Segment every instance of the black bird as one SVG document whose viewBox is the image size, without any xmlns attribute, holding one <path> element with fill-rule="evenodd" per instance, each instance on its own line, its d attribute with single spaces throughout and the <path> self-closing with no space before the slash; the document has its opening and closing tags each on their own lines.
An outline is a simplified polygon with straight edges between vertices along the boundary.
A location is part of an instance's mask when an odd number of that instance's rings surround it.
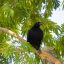
<svg viewBox="0 0 64 64">
<path fill-rule="evenodd" d="M 27 38 L 27 42 L 29 42 L 36 50 L 40 50 L 40 45 L 43 38 L 43 32 L 40 28 L 41 23 L 40 22 L 36 22 L 33 27 L 29 30 L 28 29 Z"/>
</svg>

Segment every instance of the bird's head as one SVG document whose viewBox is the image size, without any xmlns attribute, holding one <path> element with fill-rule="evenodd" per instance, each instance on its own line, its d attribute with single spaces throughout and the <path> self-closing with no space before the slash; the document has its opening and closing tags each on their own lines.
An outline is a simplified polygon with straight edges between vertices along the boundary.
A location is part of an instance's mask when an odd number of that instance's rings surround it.
<svg viewBox="0 0 64 64">
<path fill-rule="evenodd" d="M 41 22 L 36 22 L 34 25 L 34 27 L 39 28 L 41 24 Z"/>
</svg>

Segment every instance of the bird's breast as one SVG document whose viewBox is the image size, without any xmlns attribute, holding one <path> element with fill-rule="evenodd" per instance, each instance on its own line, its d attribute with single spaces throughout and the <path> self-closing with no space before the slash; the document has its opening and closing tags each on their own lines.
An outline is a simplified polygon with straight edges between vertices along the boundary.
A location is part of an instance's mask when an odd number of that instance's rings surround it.
<svg viewBox="0 0 64 64">
<path fill-rule="evenodd" d="M 31 35 L 32 39 L 36 40 L 40 40 L 42 37 L 42 31 L 38 30 L 33 30 L 31 33 Z"/>
</svg>

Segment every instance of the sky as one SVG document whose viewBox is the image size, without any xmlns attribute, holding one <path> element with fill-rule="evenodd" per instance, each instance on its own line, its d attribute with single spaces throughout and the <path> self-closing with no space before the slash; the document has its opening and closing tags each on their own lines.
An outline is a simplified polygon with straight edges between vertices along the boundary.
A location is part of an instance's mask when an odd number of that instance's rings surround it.
<svg viewBox="0 0 64 64">
<path fill-rule="evenodd" d="M 55 22 L 59 25 L 62 25 L 60 24 L 64 23 L 64 10 L 62 10 L 62 3 L 61 5 L 58 9 L 57 7 L 57 10 L 53 10 L 52 18 L 51 16 L 50 19 Z M 61 1 L 61 4 L 63 0 L 58 0 Z"/>
</svg>

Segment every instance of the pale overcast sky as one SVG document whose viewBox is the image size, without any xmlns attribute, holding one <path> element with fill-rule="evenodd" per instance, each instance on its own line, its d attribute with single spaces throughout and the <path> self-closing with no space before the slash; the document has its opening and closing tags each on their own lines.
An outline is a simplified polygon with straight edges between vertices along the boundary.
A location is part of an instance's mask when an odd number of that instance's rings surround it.
<svg viewBox="0 0 64 64">
<path fill-rule="evenodd" d="M 64 23 L 64 10 L 62 10 L 62 6 L 61 6 L 56 10 L 54 10 L 51 18 L 50 19 L 60 25 L 63 23 Z M 59 0 L 62 2 L 64 0 Z"/>
</svg>

